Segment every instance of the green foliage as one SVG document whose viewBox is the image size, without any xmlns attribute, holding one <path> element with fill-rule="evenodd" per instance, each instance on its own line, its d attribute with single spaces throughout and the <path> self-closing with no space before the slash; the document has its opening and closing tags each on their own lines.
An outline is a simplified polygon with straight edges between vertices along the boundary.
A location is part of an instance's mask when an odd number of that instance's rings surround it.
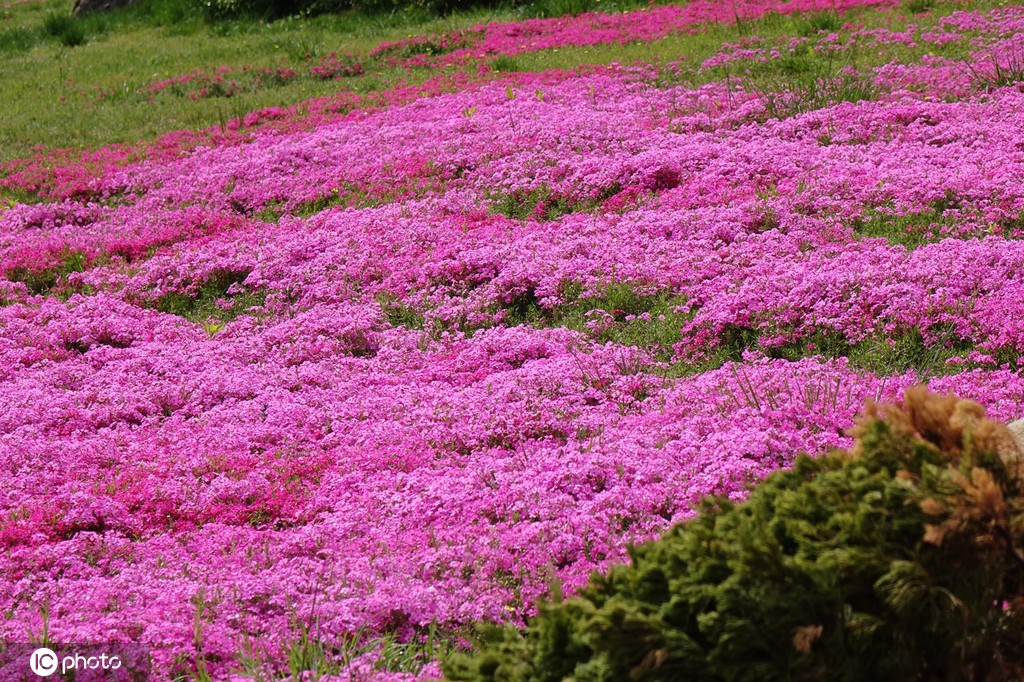
<svg viewBox="0 0 1024 682">
<path fill-rule="evenodd" d="M 37 43 L 37 33 L 24 27 L 13 27 L 0 31 L 0 53 L 18 53 L 26 51 L 32 47 Z"/>
<path fill-rule="evenodd" d="M 44 269 L 33 269 L 25 267 L 17 267 L 7 273 L 6 278 L 11 281 L 24 283 L 33 294 L 39 295 L 46 294 L 57 287 L 66 283 L 68 274 L 79 272 L 83 272 L 89 264 L 89 260 L 83 253 L 72 251 L 67 251 L 61 257 L 58 264 Z"/>
<path fill-rule="evenodd" d="M 493 60 L 490 65 L 492 71 L 499 73 L 508 73 L 522 70 L 518 60 L 514 56 L 508 55 L 500 55 Z"/>
<path fill-rule="evenodd" d="M 392 326 L 420 330 L 425 328 L 425 320 L 423 314 L 418 312 L 412 307 L 402 303 L 396 297 L 387 295 L 380 295 L 376 298 L 384 313 L 386 319 Z"/>
<path fill-rule="evenodd" d="M 936 209 L 916 213 L 883 213 L 876 211 L 867 211 L 864 216 L 854 219 L 851 226 L 855 234 L 864 237 L 881 237 L 887 239 L 891 244 L 905 246 L 909 251 L 924 244 L 937 242 L 949 236 L 949 230 L 956 227 L 959 217 L 946 217 L 941 215 L 943 209 Z"/>
<path fill-rule="evenodd" d="M 316 214 L 335 206 L 343 205 L 352 200 L 351 194 L 341 192 L 340 188 L 334 188 L 330 194 L 305 202 L 290 212 L 296 216 L 305 218 Z"/>
<path fill-rule="evenodd" d="M 830 33 L 839 31 L 846 21 L 834 11 L 826 11 L 807 14 L 802 14 L 794 15 L 793 20 L 793 24 L 799 35 L 806 37 L 812 36 L 820 32 Z"/>
<path fill-rule="evenodd" d="M 1024 82 L 1024 53 L 1015 47 L 1004 60 L 990 59 L 978 61 L 966 58 L 963 62 L 964 66 L 971 75 L 976 86 L 984 89 L 991 90 L 1022 82 Z"/>
<path fill-rule="evenodd" d="M 502 323 L 507 326 L 529 325 L 539 327 L 551 327 L 560 326 L 584 333 L 600 343 L 611 342 L 628 346 L 638 346 L 651 351 L 656 359 L 668 362 L 674 353 L 673 345 L 681 340 L 681 328 L 690 315 L 684 311 L 685 297 L 663 290 L 646 290 L 628 282 L 620 282 L 608 284 L 592 295 L 583 297 L 581 285 L 569 281 L 563 287 L 561 294 L 562 303 L 550 308 L 541 308 L 533 288 L 511 298 L 500 310 L 503 314 Z"/>
<path fill-rule="evenodd" d="M 947 361 L 954 357 L 963 357 L 975 350 L 974 345 L 959 338 L 952 329 L 933 329 L 928 331 L 934 340 L 928 344 L 919 329 L 911 328 L 887 335 L 877 335 L 865 338 L 849 346 L 847 357 L 852 366 L 876 373 L 880 376 L 889 376 L 914 370 L 919 377 L 937 376 L 964 369 L 961 367 L 948 365 Z M 840 357 L 842 342 L 837 341 L 833 347 L 834 351 L 829 357 Z M 823 348 L 829 347 L 823 343 Z"/>
<path fill-rule="evenodd" d="M 702 371 L 730 361 L 741 361 L 744 351 L 758 351 L 771 358 L 795 361 L 808 357 L 845 358 L 851 367 L 867 371 L 879 376 L 890 376 L 912 371 L 922 379 L 959 372 L 978 364 L 954 360 L 978 351 L 992 358 L 988 365 L 1021 367 L 1020 353 L 1009 347 L 993 350 L 983 349 L 960 337 L 952 326 L 934 325 L 923 331 L 916 327 L 907 327 L 886 333 L 875 333 L 853 342 L 835 330 L 822 329 L 778 343 L 766 341 L 781 334 L 791 336 L 793 331 L 784 329 L 762 330 L 736 326 L 726 328 L 720 335 L 720 343 L 700 366 Z M 682 365 L 677 371 L 686 373 L 687 365 Z"/>
<path fill-rule="evenodd" d="M 333 12 L 356 11 L 368 14 L 383 14 L 404 13 L 423 16 L 441 16 L 478 9 L 517 7 L 521 15 L 536 17 L 554 17 L 598 11 L 619 11 L 649 4 L 640 0 L 298 0 L 199 0 L 204 3 L 220 5 L 210 16 L 216 19 L 261 16 L 270 18 L 295 15 L 311 16 Z"/>
<path fill-rule="evenodd" d="M 695 82 L 705 82 L 709 79 L 731 78 L 744 89 L 757 95 L 764 105 L 763 118 L 784 118 L 843 102 L 854 102 L 877 99 L 880 93 L 870 68 L 881 54 L 861 58 L 856 49 L 840 53 L 830 49 L 815 49 L 814 42 L 807 42 L 766 61 L 742 62 L 740 76 L 736 78 L 737 64 L 727 64 L 700 72 Z M 796 15 L 789 20 L 798 33 L 807 36 L 840 31 L 847 19 L 833 12 L 822 12 L 809 15 Z"/>
<path fill-rule="evenodd" d="M 56 38 L 64 47 L 74 47 L 84 44 L 87 39 L 85 28 L 79 21 L 67 14 L 59 12 L 55 12 L 46 16 L 43 25 L 44 31 L 49 35 Z"/>
<path fill-rule="evenodd" d="M 904 4 L 904 8 L 909 12 L 913 14 L 922 14 L 929 11 L 935 7 L 935 0 L 907 0 Z"/>
<path fill-rule="evenodd" d="M 244 18 L 276 19 L 292 16 L 315 16 L 324 14 L 354 11 L 370 15 L 377 14 L 402 13 L 418 16 L 436 16 L 483 7 L 502 6 L 508 4 L 502 0 L 198 0 L 201 10 L 208 19 L 215 21 Z"/>
<path fill-rule="evenodd" d="M 339 676 L 351 673 L 353 664 L 358 660 L 367 657 L 375 658 L 374 669 L 381 672 L 418 674 L 427 663 L 448 655 L 455 647 L 454 637 L 432 621 L 428 626 L 414 628 L 411 637 L 401 638 L 391 632 L 375 637 L 365 630 L 360 630 L 337 637 L 324 638 L 315 627 L 297 626 L 294 637 L 284 643 L 282 655 L 276 656 L 269 653 L 265 647 L 251 641 L 247 642 L 237 661 L 239 675 L 254 682 L 269 682 L 284 679 L 295 680 Z"/>
<path fill-rule="evenodd" d="M 438 327 L 437 320 L 428 320 L 429 307 L 405 303 L 390 295 L 377 298 L 390 325 L 433 332 L 455 329 L 471 335 L 478 328 L 500 324 L 507 326 L 562 327 L 583 333 L 598 343 L 609 342 L 646 349 L 657 362 L 663 363 L 666 376 L 679 377 L 716 369 L 728 362 L 740 362 L 748 351 L 760 353 L 769 358 L 796 361 L 810 357 L 845 358 L 851 367 L 885 377 L 913 371 L 921 380 L 980 367 L 1008 367 L 1013 370 L 1023 366 L 1020 353 L 1012 347 L 984 348 L 960 336 L 952 325 L 933 325 L 929 328 L 905 327 L 871 334 L 854 341 L 839 331 L 823 328 L 798 333 L 791 325 L 749 326 L 730 325 L 719 331 L 717 341 L 707 352 L 678 354 L 677 350 L 684 341 L 682 330 L 695 316 L 685 297 L 670 290 L 652 288 L 628 282 L 613 282 L 584 297 L 579 282 L 564 282 L 556 304 L 542 306 L 535 289 L 529 286 L 487 310 L 496 316 L 493 322 L 472 327 L 457 320 Z M 964 360 L 976 350 L 990 360 Z M 771 321 L 773 312 L 764 312 L 764 319 Z"/>
<path fill-rule="evenodd" d="M 863 75 L 852 66 L 853 59 L 844 65 L 833 59 L 803 61 L 791 58 L 777 60 L 777 75 L 766 75 L 751 83 L 751 89 L 759 95 L 765 106 L 767 118 L 785 118 L 844 102 L 870 101 L 878 98 L 879 90 L 870 77 Z"/>
<path fill-rule="evenodd" d="M 491 211 L 518 220 L 534 219 L 541 220 L 555 220 L 567 214 L 594 210 L 611 197 L 620 192 L 622 188 L 617 182 L 589 196 L 572 197 L 553 193 L 549 187 L 545 186 L 529 191 L 518 190 L 509 193 L 497 194 L 491 197 Z"/>
<path fill-rule="evenodd" d="M 261 306 L 266 298 L 266 292 L 258 290 L 254 291 L 243 290 L 236 293 L 234 285 L 240 285 L 250 273 L 224 270 L 218 270 L 208 276 L 206 280 L 191 288 L 191 291 L 166 294 L 156 301 L 155 307 L 162 312 L 177 315 L 191 321 L 205 323 L 207 331 L 213 336 L 223 325 L 210 324 L 210 320 L 228 322 L 247 312 L 251 308 Z"/>
<path fill-rule="evenodd" d="M 46 15 L 67 10 L 71 0 L 10 3 L 0 27 L 0 86 L 9 101 L 0 120 L 0 161 L 29 156 L 41 144 L 47 148 L 100 146 L 113 143 L 141 144 L 166 131 L 207 128 L 265 107 L 285 106 L 337 93 L 338 83 L 308 77 L 307 56 L 351 52 L 363 59 L 365 73 L 345 83 L 356 94 L 385 90 L 399 83 L 414 85 L 434 76 L 455 73 L 462 66 L 409 70 L 384 60 L 366 59 L 367 53 L 383 42 L 403 41 L 412 36 L 465 32 L 484 22 L 513 20 L 540 13 L 533 5 L 516 3 L 454 12 L 441 17 L 409 5 L 381 4 L 381 11 L 356 10 L 283 16 L 274 20 L 243 16 L 210 21 L 199 7 L 200 0 L 140 0 L 120 9 L 73 18 L 85 29 L 86 43 L 73 49 L 59 49 L 60 41 L 43 30 Z M 680 68 L 663 71 L 656 83 L 697 86 L 735 74 L 736 67 L 701 70 L 699 65 L 735 38 L 736 26 L 711 25 L 700 31 L 676 33 L 656 41 L 570 47 L 517 54 L 505 69 L 528 72 L 576 68 L 582 64 L 641 63 L 659 66 L 687 55 Z M 289 67 L 301 75 L 281 87 L 245 89 L 229 99 L 152 96 L 148 89 L 154 82 L 217 66 L 252 69 Z M 968 43 L 954 42 L 940 48 L 924 43 L 915 48 L 895 44 L 860 54 L 859 66 L 865 69 L 895 60 L 912 63 L 930 50 L 952 61 L 965 59 L 972 49 Z M 865 8 L 842 12 L 843 19 L 869 29 L 881 26 L 901 31 L 909 20 L 930 31 L 956 5 L 938 1 L 934 12 L 918 18 Z M 778 59 L 780 70 L 754 74 L 755 86 L 767 90 L 795 79 L 790 73 L 812 74 L 826 55 Z M 772 44 L 794 33 L 792 18 L 771 13 L 745 24 L 744 29 Z M 637 5 L 637 0 L 594 0 L 594 10 L 614 11 Z M 982 11 L 999 6 L 999 0 L 976 0 L 971 7 Z M 858 96 L 849 88 L 841 97 Z"/>
<path fill-rule="evenodd" d="M 191 2 L 179 0 L 144 0 L 129 6 L 125 11 L 134 15 L 139 20 L 161 26 L 176 26 L 188 21 L 195 13 L 195 9 Z"/>
<path fill-rule="evenodd" d="M 629 282 L 618 282 L 607 285 L 594 295 L 582 297 L 580 285 L 570 281 L 563 288 L 559 305 L 542 308 L 532 288 L 512 298 L 502 307 L 504 325 L 560 326 L 584 333 L 597 341 L 641 347 L 651 352 L 656 360 L 668 363 L 667 372 L 673 376 L 687 375 L 720 367 L 726 362 L 742 360 L 744 352 L 757 351 L 771 358 L 795 361 L 809 357 L 846 358 L 852 367 L 869 371 L 879 376 L 891 376 L 913 370 L 922 379 L 962 371 L 971 363 L 948 363 L 955 358 L 964 358 L 975 350 L 991 356 L 993 365 L 1021 366 L 1020 353 L 1010 348 L 994 351 L 982 349 L 958 336 L 952 327 L 934 326 L 924 331 L 915 327 L 873 334 L 853 342 L 837 331 L 822 329 L 797 337 L 790 329 L 759 329 L 735 326 L 721 330 L 718 343 L 705 358 L 680 360 L 676 353 L 676 345 L 683 341 L 681 330 L 694 317 L 685 297 L 666 290 L 646 290 Z M 403 309 L 404 320 L 393 313 L 393 322 L 410 328 L 411 309 Z M 423 328 L 423 317 L 417 313 L 415 328 Z M 781 343 L 768 340 L 787 335 L 791 339 Z"/>
<path fill-rule="evenodd" d="M 1024 667 L 1024 527 L 1020 453 L 1009 445 L 1005 427 L 986 421 L 978 404 L 909 390 L 902 408 L 889 407 L 879 414 L 871 405 L 855 450 L 817 458 L 800 456 L 792 469 L 771 474 L 739 505 L 722 498 L 705 500 L 697 517 L 670 530 L 661 540 L 630 549 L 631 563 L 594 577 L 575 599 L 543 604 L 524 632 L 511 627 L 486 629 L 475 653 L 451 655 L 444 667 L 449 679 L 498 682 L 575 680 L 581 682 L 701 680 L 711 682 L 757 682 L 813 680 L 859 681 L 864 680 L 940 681 L 1021 679 Z"/>
<path fill-rule="evenodd" d="M 593 0 L 537 0 L 532 3 L 531 12 L 534 16 L 545 18 L 565 16 L 576 16 L 583 13 L 594 11 L 599 7 Z"/>
</svg>

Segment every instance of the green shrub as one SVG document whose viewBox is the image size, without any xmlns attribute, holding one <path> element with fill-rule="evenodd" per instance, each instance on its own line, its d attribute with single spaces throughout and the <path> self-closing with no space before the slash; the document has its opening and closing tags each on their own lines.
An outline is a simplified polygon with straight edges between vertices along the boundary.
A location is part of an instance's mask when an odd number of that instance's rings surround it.
<svg viewBox="0 0 1024 682">
<path fill-rule="evenodd" d="M 670 530 L 661 540 L 631 549 L 632 563 L 595 577 L 577 598 L 543 605 L 523 633 L 511 627 L 489 630 L 476 653 L 451 657 L 444 668 L 450 679 L 499 681 L 673 681 L 870 680 L 931 681 L 1024 679 L 1024 522 L 1019 451 L 1004 426 L 987 420 L 977 403 L 932 395 L 920 388 L 908 391 L 902 406 L 869 407 L 854 449 L 817 458 L 801 456 L 791 470 L 776 472 L 751 491 L 748 501 L 735 505 L 723 499 L 705 501 L 699 516 Z"/>
<path fill-rule="evenodd" d="M 61 44 L 67 47 L 74 47 L 84 44 L 87 38 L 85 29 L 81 22 L 67 14 L 56 12 L 50 14 L 45 17 L 43 26 L 45 33 L 58 39 Z"/>
</svg>

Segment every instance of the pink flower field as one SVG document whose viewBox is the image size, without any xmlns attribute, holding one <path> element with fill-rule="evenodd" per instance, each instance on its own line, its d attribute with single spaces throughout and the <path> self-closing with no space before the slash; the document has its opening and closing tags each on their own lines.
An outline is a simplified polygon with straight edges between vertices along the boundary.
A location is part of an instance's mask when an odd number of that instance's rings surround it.
<svg viewBox="0 0 1024 682">
<path fill-rule="evenodd" d="M 710 493 L 742 498 L 748 486 L 796 457 L 850 444 L 844 433 L 867 398 L 894 398 L 916 382 L 981 402 L 995 419 L 1024 417 L 1024 7 L 960 8 L 905 26 L 867 27 L 854 21 L 782 40 L 739 34 L 709 59 L 483 75 L 386 93 L 369 106 L 319 107 L 301 120 L 284 111 L 179 145 L 169 142 L 26 159 L 10 165 L 0 183 L 23 198 L 0 204 L 0 636 L 10 642 L 126 642 L 149 647 L 155 679 L 249 679 L 255 666 L 288 673 L 288 654 L 309 639 L 349 649 L 335 680 L 408 680 L 440 677 L 439 662 L 413 648 L 467 646 L 478 622 L 523 622 L 540 598 L 583 586 L 591 572 L 625 560 L 628 544 L 655 538 Z M 481 26 L 443 54 L 401 57 L 452 65 L 487 56 L 620 41 L 645 41 L 763 15 L 868 6 L 863 12 L 895 14 L 897 2 L 753 1 L 737 4 L 698 2 L 625 14 Z M 835 68 L 798 86 L 768 87 L 758 73 L 825 54 Z M 852 64 L 850 54 L 886 56 Z"/>
</svg>

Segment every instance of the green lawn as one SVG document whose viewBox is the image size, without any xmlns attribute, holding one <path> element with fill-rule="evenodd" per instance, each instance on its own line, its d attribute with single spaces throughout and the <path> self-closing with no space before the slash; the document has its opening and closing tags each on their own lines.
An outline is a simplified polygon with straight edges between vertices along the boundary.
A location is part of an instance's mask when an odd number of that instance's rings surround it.
<svg viewBox="0 0 1024 682">
<path fill-rule="evenodd" d="M 68 1 L 48 0 L 40 3 L 12 5 L 0 25 L 0 91 L 6 94 L 0 125 L 0 161 L 25 156 L 39 143 L 50 147 L 91 146 L 145 139 L 170 130 L 206 127 L 263 107 L 284 105 L 330 94 L 344 88 L 359 92 L 387 88 L 399 80 L 421 80 L 427 73 L 408 73 L 369 61 L 363 76 L 325 81 L 308 77 L 307 53 L 314 58 L 334 52 L 364 55 L 382 41 L 397 40 L 415 35 L 463 28 L 490 19 L 515 19 L 514 14 L 474 13 L 424 21 L 411 17 L 322 16 L 310 19 L 286 19 L 270 23 L 238 20 L 210 25 L 195 17 L 168 26 L 124 13 L 108 18 L 85 18 L 86 43 L 72 47 L 63 46 L 58 38 L 45 33 L 45 17 L 68 10 Z M 150 97 L 145 88 L 152 82 L 189 73 L 197 68 L 212 69 L 219 67 L 293 68 L 301 76 L 288 83 L 230 96 L 194 100 L 167 92 Z M 28 35 L 24 43 L 12 42 L 11 35 Z"/>
<path fill-rule="evenodd" d="M 0 122 L 0 162 L 26 156 L 39 145 L 54 148 L 102 145 L 145 140 L 164 132 L 217 125 L 262 107 L 286 105 L 348 89 L 358 93 L 386 89 L 400 82 L 415 83 L 441 72 L 436 69 L 403 69 L 366 56 L 380 42 L 464 28 L 484 22 L 522 19 L 525 10 L 483 10 L 436 19 L 402 13 L 372 17 L 355 14 L 286 19 L 270 22 L 243 20 L 210 23 L 197 16 L 183 15 L 156 3 L 173 0 L 143 0 L 140 6 L 107 15 L 68 19 L 70 0 L 43 0 L 9 5 L 0 17 L 0 90 L 6 95 Z M 682 68 L 672 81 L 696 84 L 737 75 L 737 66 L 698 73 L 697 66 L 726 43 L 752 34 L 767 39 L 841 26 L 843 20 L 829 13 L 805 16 L 770 16 L 739 26 L 711 26 L 703 33 L 675 35 L 655 42 L 548 50 L 489 60 L 494 71 L 538 71 L 589 64 L 682 62 Z M 152 96 L 146 86 L 156 81 L 223 66 L 237 70 L 243 67 L 293 69 L 299 76 L 284 83 L 269 83 L 228 96 L 194 99 L 167 90 Z M 751 86 L 773 92 L 830 75 L 852 60 L 859 66 L 920 57 L 926 49 L 890 46 L 880 55 L 876 52 L 828 62 L 810 53 L 763 67 L 755 66 L 746 81 Z M 957 7 L 952 3 L 936 4 L 927 15 L 914 13 L 924 7 L 917 1 L 893 12 L 865 9 L 846 15 L 843 19 L 900 30 L 908 21 L 927 26 Z M 332 52 L 355 54 L 364 66 L 362 75 L 332 80 L 318 80 L 309 76 L 310 61 Z M 988 0 L 971 4 L 978 10 L 996 6 L 1000 3 Z M 960 46 L 947 48 L 954 56 Z"/>
</svg>

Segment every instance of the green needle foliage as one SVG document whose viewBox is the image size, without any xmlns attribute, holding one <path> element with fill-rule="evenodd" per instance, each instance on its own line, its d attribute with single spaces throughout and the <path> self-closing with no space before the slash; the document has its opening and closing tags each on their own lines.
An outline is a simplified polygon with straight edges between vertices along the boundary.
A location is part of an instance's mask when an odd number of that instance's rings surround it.
<svg viewBox="0 0 1024 682">
<path fill-rule="evenodd" d="M 817 458 L 801 456 L 791 470 L 775 472 L 751 491 L 748 501 L 735 505 L 724 499 L 707 500 L 697 517 L 670 530 L 661 540 L 632 549 L 632 563 L 595 577 L 577 598 L 542 605 L 524 632 L 511 627 L 489 630 L 475 653 L 450 657 L 445 670 L 450 679 L 496 682 L 674 681 L 870 680 L 931 681 L 1024 679 L 1024 512 L 1020 463 L 1022 456 L 1004 425 L 987 420 L 978 404 L 930 394 L 922 388 L 908 390 L 902 406 L 868 406 L 854 449 Z"/>
</svg>

